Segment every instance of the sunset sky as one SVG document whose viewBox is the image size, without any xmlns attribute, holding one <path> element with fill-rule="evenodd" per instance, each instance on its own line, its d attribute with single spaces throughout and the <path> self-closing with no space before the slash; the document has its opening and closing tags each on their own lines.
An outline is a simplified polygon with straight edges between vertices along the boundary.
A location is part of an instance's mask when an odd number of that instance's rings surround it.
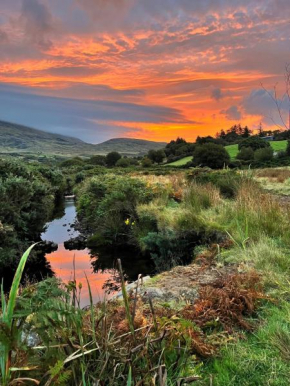
<svg viewBox="0 0 290 386">
<path fill-rule="evenodd" d="M 180 136 L 193 141 L 197 135 L 211 135 L 236 123 L 240 123 L 254 129 L 262 122 L 265 129 L 274 126 L 272 120 L 278 120 L 274 105 L 260 84 L 271 90 L 277 81 L 281 93 L 283 89 L 285 63 L 290 62 L 290 5 L 289 0 L 49 0 L 0 0 L 0 119 L 22 124 L 48 131 L 76 137 L 88 142 L 97 143 L 113 137 L 131 137 L 167 141 Z M 286 103 L 282 110 L 287 115 Z"/>
</svg>

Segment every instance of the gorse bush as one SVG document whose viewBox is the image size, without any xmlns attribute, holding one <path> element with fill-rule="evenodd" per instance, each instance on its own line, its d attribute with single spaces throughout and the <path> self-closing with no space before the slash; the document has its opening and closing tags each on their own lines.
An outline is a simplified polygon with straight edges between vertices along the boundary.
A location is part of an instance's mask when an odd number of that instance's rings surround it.
<svg viewBox="0 0 290 386">
<path fill-rule="evenodd" d="M 97 239 L 102 238 L 104 243 L 124 243 L 128 242 L 128 237 L 132 224 L 137 221 L 137 217 L 136 208 L 137 204 L 149 202 L 153 198 L 153 193 L 142 181 L 133 178 L 121 177 L 117 178 L 109 175 L 105 177 L 94 177 L 85 183 L 78 192 L 79 198 L 77 206 L 79 218 L 84 219 L 87 226 L 92 234 L 99 235 Z"/>
</svg>

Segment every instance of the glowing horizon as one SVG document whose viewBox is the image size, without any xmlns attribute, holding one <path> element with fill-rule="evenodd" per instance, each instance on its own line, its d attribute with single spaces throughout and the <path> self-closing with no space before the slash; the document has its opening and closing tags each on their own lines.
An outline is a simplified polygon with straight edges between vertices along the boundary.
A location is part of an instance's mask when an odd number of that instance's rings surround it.
<svg viewBox="0 0 290 386">
<path fill-rule="evenodd" d="M 158 141 L 168 141 L 180 136 L 193 141 L 197 135 L 210 135 L 239 123 L 256 130 L 261 121 L 265 128 L 275 128 L 272 119 L 277 120 L 275 106 L 260 84 L 270 89 L 277 83 L 282 92 L 285 63 L 290 62 L 290 40 L 289 31 L 290 4 L 285 0 L 250 1 L 208 0 L 202 2 L 195 0 L 65 0 L 16 0 L 12 2 L 5 0 L 0 9 L 0 119 L 22 124 L 44 130 L 77 137 L 87 142 L 98 143 L 110 138 L 121 137 L 143 138 Z"/>
</svg>

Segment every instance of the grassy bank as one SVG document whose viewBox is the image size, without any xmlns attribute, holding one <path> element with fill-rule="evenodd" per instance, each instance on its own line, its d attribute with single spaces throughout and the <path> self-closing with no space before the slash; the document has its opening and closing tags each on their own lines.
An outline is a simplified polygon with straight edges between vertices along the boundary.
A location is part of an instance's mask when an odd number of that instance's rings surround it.
<svg viewBox="0 0 290 386">
<path fill-rule="evenodd" d="M 1 302 L 1 322 L 0 349 L 6 362 L 1 367 L 2 385 L 32 382 L 42 385 L 164 385 L 189 384 L 226 386 L 287 385 L 289 376 L 290 309 L 289 302 L 290 208 L 287 202 L 263 190 L 270 183 L 276 186 L 288 180 L 287 169 L 277 172 L 277 179 L 273 170 L 259 170 L 258 174 L 194 169 L 189 172 L 180 172 L 159 176 L 148 173 L 133 173 L 116 176 L 112 172 L 105 175 L 88 177 L 76 186 L 79 213 L 92 229 L 93 241 L 116 244 L 125 241 L 149 253 L 158 271 L 168 270 L 181 263 L 193 261 L 186 280 L 190 289 L 195 288 L 186 299 L 181 293 L 177 300 L 168 294 L 166 299 L 140 296 L 137 290 L 127 294 L 122 274 L 119 268 L 123 300 L 92 305 L 86 310 L 81 310 L 78 305 L 81 288 L 75 279 L 65 285 L 54 278 L 21 288 L 7 323 L 4 295 Z M 152 279 L 151 283 L 158 287 L 160 281 L 165 288 L 185 281 L 184 270 L 173 269 Z M 31 348 L 32 335 L 36 340 Z"/>
</svg>

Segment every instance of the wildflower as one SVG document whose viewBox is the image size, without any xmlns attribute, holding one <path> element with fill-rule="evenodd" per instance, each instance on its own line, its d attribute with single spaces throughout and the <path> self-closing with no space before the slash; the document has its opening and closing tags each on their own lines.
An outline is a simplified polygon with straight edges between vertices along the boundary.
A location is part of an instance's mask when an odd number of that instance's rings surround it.
<svg viewBox="0 0 290 386">
<path fill-rule="evenodd" d="M 125 224 L 128 225 L 130 224 L 130 219 L 128 217 L 125 221 Z"/>
<path fill-rule="evenodd" d="M 135 221 L 133 221 L 131 225 L 134 226 L 135 225 Z"/>
</svg>

